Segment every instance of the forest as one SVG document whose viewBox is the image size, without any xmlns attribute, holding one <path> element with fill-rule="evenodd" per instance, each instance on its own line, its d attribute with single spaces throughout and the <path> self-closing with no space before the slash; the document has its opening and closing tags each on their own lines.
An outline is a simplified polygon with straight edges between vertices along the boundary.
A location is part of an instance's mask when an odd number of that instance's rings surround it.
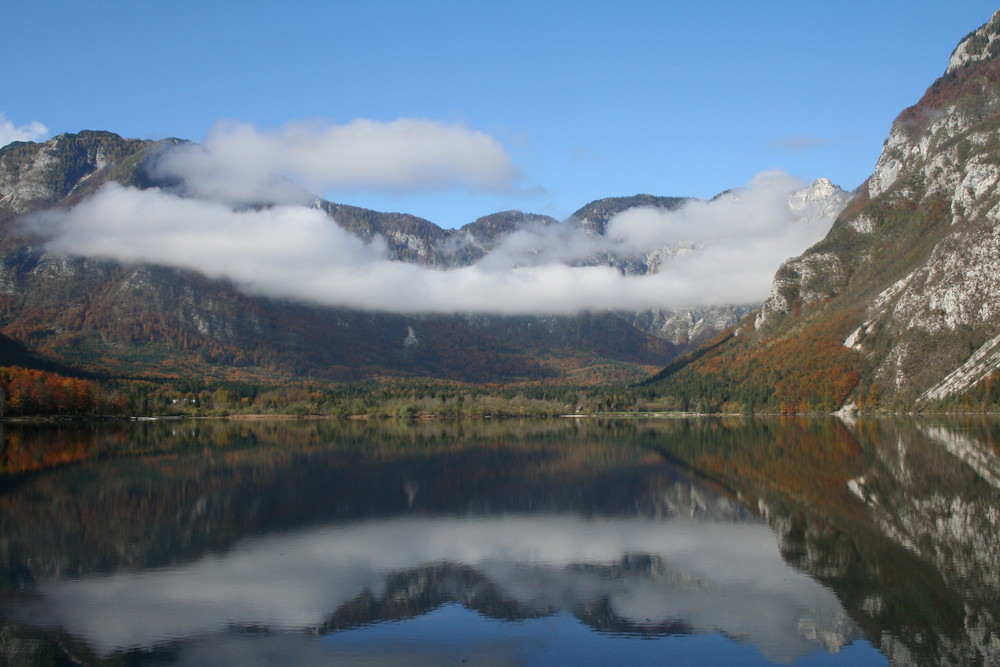
<svg viewBox="0 0 1000 667">
<path fill-rule="evenodd" d="M 0 367 L 0 419 L 120 419 L 150 417 L 255 417 L 278 416 L 335 418 L 546 418 L 566 415 L 653 414 L 817 414 L 833 412 L 851 396 L 861 412 L 894 411 L 877 407 L 877 386 L 859 386 L 857 368 L 843 347 L 831 347 L 807 367 L 809 382 L 789 382 L 773 358 L 803 359 L 795 350 L 771 348 L 772 360 L 742 355 L 738 364 L 709 365 L 710 372 L 692 372 L 689 366 L 674 372 L 665 386 L 659 376 L 640 384 L 571 385 L 550 383 L 472 384 L 421 378 L 380 378 L 341 384 L 314 380 L 263 383 L 232 380 L 166 379 L 85 379 L 16 366 Z M 966 393 L 916 407 L 919 412 L 1000 412 L 1000 374 L 995 374 Z M 734 394 L 738 400 L 719 400 Z M 768 382 L 758 381 L 766 373 Z"/>
<path fill-rule="evenodd" d="M 549 417 L 565 414 L 632 411 L 652 405 L 627 386 L 574 386 L 538 383 L 481 385 L 420 378 L 380 378 L 347 383 L 333 383 L 315 380 L 258 383 L 232 380 L 165 379 L 77 379 L 52 372 L 15 367 L 0 367 L 0 416 L 7 418 L 45 418 L 98 417 L 121 418 L 161 416 L 212 417 L 286 415 L 293 416 L 399 418 L 431 417 L 454 418 L 514 417 Z"/>
</svg>

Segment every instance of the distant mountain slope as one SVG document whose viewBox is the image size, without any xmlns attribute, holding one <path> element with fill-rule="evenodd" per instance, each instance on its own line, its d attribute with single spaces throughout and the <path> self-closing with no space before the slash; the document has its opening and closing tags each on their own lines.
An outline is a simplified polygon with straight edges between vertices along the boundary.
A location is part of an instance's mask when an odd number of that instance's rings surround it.
<svg viewBox="0 0 1000 667">
<path fill-rule="evenodd" d="M 989 378 L 1000 369 L 1000 13 L 957 45 L 944 75 L 932 84 L 920 101 L 898 115 L 873 173 L 823 241 L 781 267 L 762 309 L 713 346 L 665 369 L 652 384 L 657 391 L 675 397 L 678 403 L 716 407 L 726 402 L 746 408 L 792 409 L 833 409 L 848 401 L 866 407 L 931 403 L 956 396 Z"/>
</svg>

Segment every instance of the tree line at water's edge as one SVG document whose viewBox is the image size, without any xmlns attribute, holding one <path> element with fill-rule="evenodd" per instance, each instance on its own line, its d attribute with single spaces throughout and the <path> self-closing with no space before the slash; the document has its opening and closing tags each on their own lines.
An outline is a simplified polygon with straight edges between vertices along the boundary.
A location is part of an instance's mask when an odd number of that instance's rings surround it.
<svg viewBox="0 0 1000 667">
<path fill-rule="evenodd" d="M 135 417 L 160 416 L 211 417 L 271 415 L 345 417 L 547 417 L 570 413 L 612 412 L 637 409 L 637 399 L 627 387 L 580 387 L 552 384 L 476 385 L 429 379 L 386 378 L 348 383 L 334 383 L 311 380 L 295 382 L 252 382 L 237 380 L 167 379 L 80 379 L 48 371 L 13 366 L 0 368 L 0 418 L 55 417 Z"/>
<path fill-rule="evenodd" d="M 209 379 L 87 379 L 17 366 L 0 367 L 0 418 L 143 417 L 159 416 L 214 417 L 283 415 L 300 416 L 391 418 L 459 418 L 552 417 L 569 414 L 684 412 L 702 414 L 810 414 L 835 412 L 850 396 L 859 411 L 1000 412 L 1000 375 L 995 374 L 964 394 L 922 405 L 879 403 L 878 385 L 862 386 L 848 354 L 811 340 L 814 349 L 832 349 L 830 356 L 815 355 L 815 368 L 809 373 L 782 373 L 772 365 L 750 357 L 692 367 L 671 368 L 641 384 L 568 385 L 551 383 L 469 384 L 422 378 L 384 378 L 348 383 L 334 383 L 311 380 L 295 382 L 261 382 Z M 772 350 L 776 354 L 800 361 L 804 357 L 787 350 Z M 770 377 L 757 377 L 766 370 Z"/>
</svg>

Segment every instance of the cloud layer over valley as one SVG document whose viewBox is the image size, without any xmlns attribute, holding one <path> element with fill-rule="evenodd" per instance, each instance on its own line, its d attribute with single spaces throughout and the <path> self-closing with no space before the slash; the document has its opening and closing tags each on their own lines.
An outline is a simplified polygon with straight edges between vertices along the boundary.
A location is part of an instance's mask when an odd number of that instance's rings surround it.
<svg viewBox="0 0 1000 667">
<path fill-rule="evenodd" d="M 172 266 L 231 281 L 247 293 L 344 307 L 414 313 L 568 314 L 586 310 L 634 311 L 726 304 L 751 304 L 763 301 L 778 265 L 823 237 L 832 222 L 831 217 L 804 217 L 789 205 L 789 196 L 805 184 L 781 172 L 762 172 L 745 187 L 708 201 L 692 200 L 676 211 L 635 207 L 612 218 L 602 236 L 573 223 L 527 226 L 509 235 L 475 264 L 445 269 L 391 259 L 383 238 L 366 243 L 345 231 L 313 202 L 306 189 L 349 186 L 358 188 L 491 190 L 516 187 L 521 177 L 499 143 L 484 133 L 426 121 L 402 120 L 391 123 L 364 121 L 329 127 L 294 125 L 267 134 L 247 125 L 219 126 L 203 145 L 183 144 L 163 154 L 155 169 L 182 184 L 177 190 L 144 189 L 110 183 L 72 209 L 47 211 L 25 219 L 24 227 L 47 238 L 47 249 L 59 253 Z M 275 202 L 273 206 L 246 205 L 262 201 Z"/>
</svg>

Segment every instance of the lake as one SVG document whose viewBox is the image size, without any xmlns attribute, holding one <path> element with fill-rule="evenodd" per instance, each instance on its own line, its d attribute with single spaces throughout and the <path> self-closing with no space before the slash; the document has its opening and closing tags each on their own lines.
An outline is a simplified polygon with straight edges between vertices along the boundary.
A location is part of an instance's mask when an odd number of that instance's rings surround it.
<svg viewBox="0 0 1000 667">
<path fill-rule="evenodd" d="M 3 423 L 0 487 L 0 661 L 7 664 L 252 665 L 475 665 L 732 664 L 769 665 L 1000 664 L 1000 422 L 986 419 L 874 418 L 845 421 L 833 418 L 566 419 L 530 421 L 160 421 L 64 425 Z"/>
</svg>

